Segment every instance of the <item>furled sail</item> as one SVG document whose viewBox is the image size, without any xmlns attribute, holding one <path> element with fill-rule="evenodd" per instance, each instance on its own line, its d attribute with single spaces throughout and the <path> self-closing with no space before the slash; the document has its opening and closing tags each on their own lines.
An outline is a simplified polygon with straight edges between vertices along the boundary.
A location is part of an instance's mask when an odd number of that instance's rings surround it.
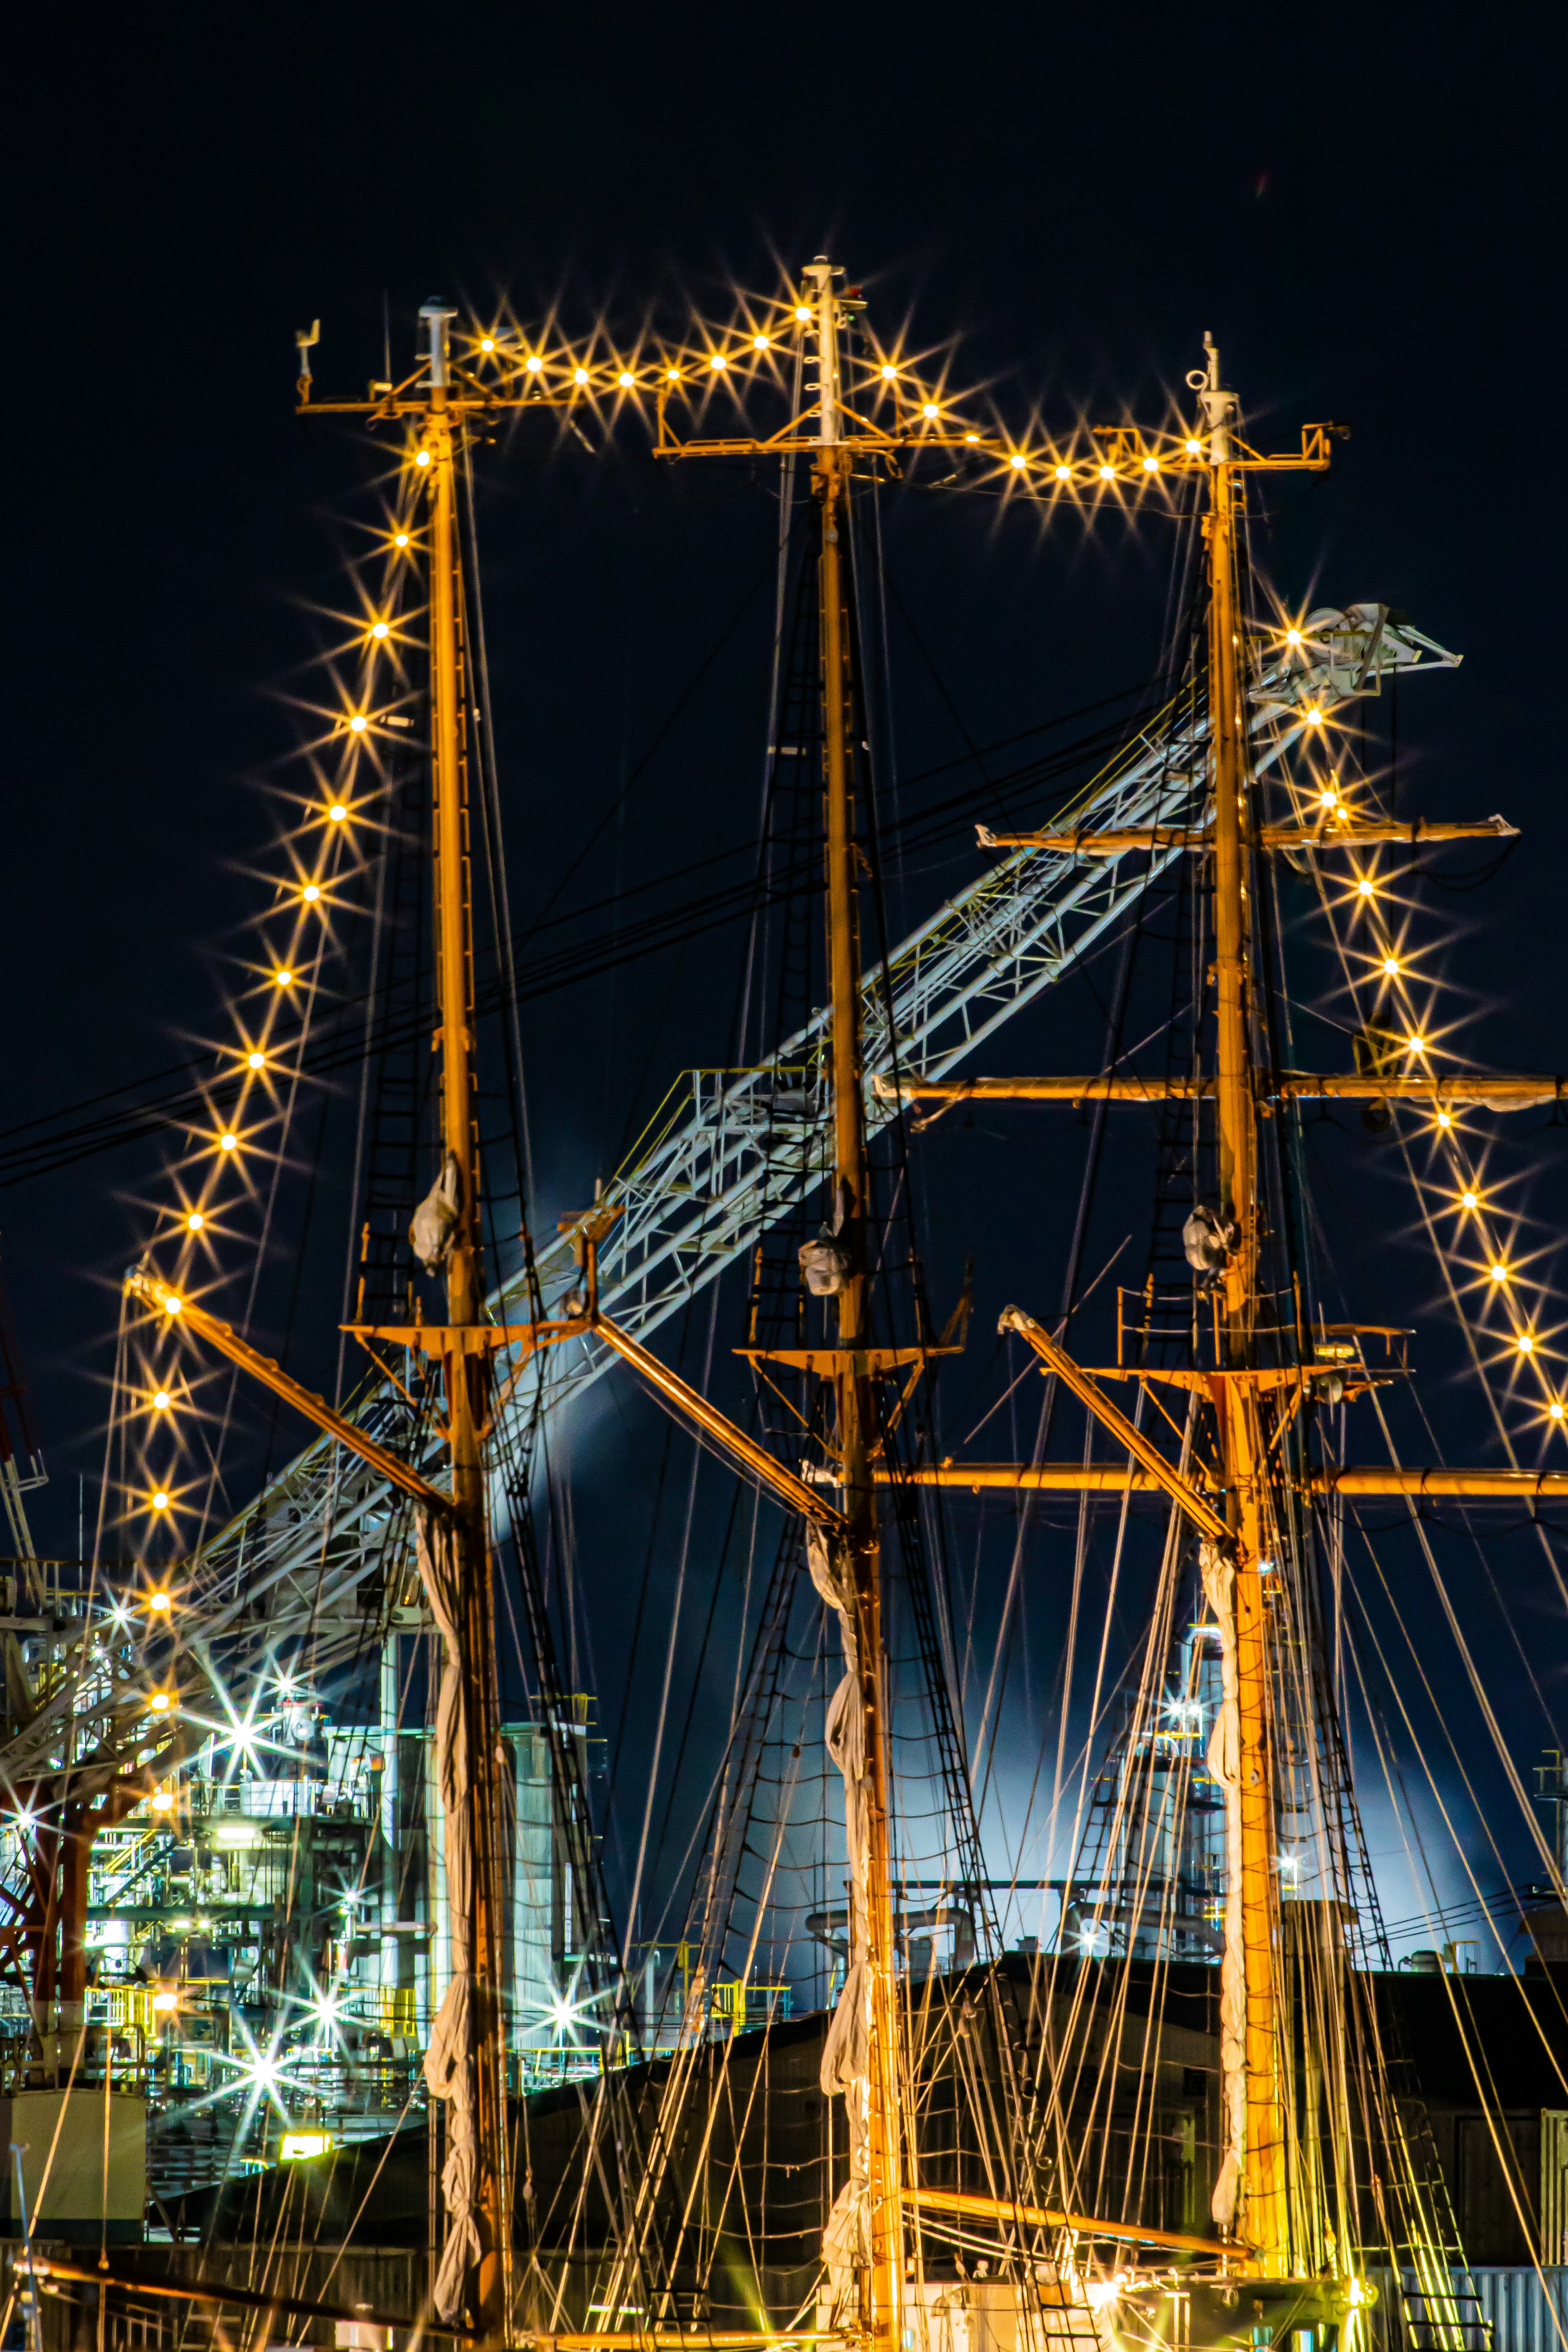
<svg viewBox="0 0 1568 2352">
<path fill-rule="evenodd" d="M 1219 1545 L 1205 1540 L 1199 1549 L 1202 1585 L 1220 1633 L 1223 1696 L 1210 1736 L 1207 1758 L 1209 1773 L 1224 1790 L 1226 1817 L 1226 1887 L 1221 1986 L 1221 2069 L 1224 2128 L 1224 2153 L 1210 2203 L 1214 2220 L 1224 2229 L 1235 2224 L 1245 2152 L 1246 2117 L 1246 1999 L 1241 1894 L 1241 1810 L 1239 1686 L 1233 1564 Z"/>
<path fill-rule="evenodd" d="M 464 1669 L 460 1642 L 461 1604 L 456 1539 L 450 1519 L 422 1508 L 416 1526 L 420 1576 L 443 1643 L 434 1736 L 436 1770 L 444 1825 L 444 1854 L 451 1943 L 451 1977 L 433 2026 L 423 2066 L 430 2095 L 446 2105 L 446 2147 L 441 2184 L 449 2225 L 434 2291 L 434 2310 L 443 2322 L 452 2322 L 461 2311 L 467 2273 L 480 2259 L 477 2105 L 477 2027 L 474 1940 L 476 1875 Z"/>
<path fill-rule="evenodd" d="M 843 1779 L 850 1889 L 849 1948 L 845 1979 L 824 2043 L 819 2081 L 825 2095 L 843 2096 L 848 2127 L 849 2174 L 833 2204 L 823 2232 L 822 2252 L 833 2306 L 845 2305 L 857 2273 L 869 2265 L 872 2256 L 869 2146 L 872 1984 L 868 1961 L 867 1853 L 869 1818 L 864 1716 L 853 1575 L 849 1547 L 815 1526 L 807 1532 L 807 1557 L 813 1585 L 840 1619 L 844 1674 L 828 1706 L 824 1743 Z"/>
</svg>

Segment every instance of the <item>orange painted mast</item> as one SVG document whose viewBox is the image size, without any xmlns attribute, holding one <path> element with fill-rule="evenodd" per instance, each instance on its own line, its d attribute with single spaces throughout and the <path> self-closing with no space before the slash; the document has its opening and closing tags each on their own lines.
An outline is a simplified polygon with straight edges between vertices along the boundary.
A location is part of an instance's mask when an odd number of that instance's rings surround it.
<svg viewBox="0 0 1568 2352">
<path fill-rule="evenodd" d="M 897 2055 L 898 2016 L 888 1813 L 887 1694 L 877 1512 L 871 1460 L 875 1409 L 867 1356 L 871 1337 L 864 1244 L 868 1202 L 854 790 L 854 736 L 850 617 L 843 552 L 848 534 L 852 453 L 842 441 L 838 382 L 841 344 L 840 306 L 831 263 L 819 259 L 805 272 L 816 307 L 821 407 L 812 486 L 821 514 L 820 619 L 826 805 L 826 901 L 830 995 L 835 1218 L 848 1240 L 847 1278 L 838 1295 L 838 1344 L 845 1358 L 833 1378 L 841 1507 L 847 1521 L 846 1549 L 853 1581 L 860 1693 L 864 1728 L 867 1820 L 864 1901 L 870 2019 L 868 2126 L 871 2262 L 862 2279 L 861 2324 L 866 2341 L 880 2352 L 897 2352 L 903 2336 L 904 2231 Z"/>
</svg>

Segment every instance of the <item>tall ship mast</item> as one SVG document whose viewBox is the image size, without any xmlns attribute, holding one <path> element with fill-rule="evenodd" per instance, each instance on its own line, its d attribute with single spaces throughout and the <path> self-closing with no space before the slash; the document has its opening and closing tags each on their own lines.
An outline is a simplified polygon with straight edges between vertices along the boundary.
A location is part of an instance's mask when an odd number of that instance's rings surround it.
<svg viewBox="0 0 1568 2352">
<path fill-rule="evenodd" d="M 56 2099 L 103 2153 L 96 2212 L 62 2213 L 50 2169 L 19 2173 L 15 2290 L 184 2298 L 489 2347 L 1472 2346 L 1474 2297 L 1437 2144 L 1375 1976 L 1385 1945 L 1348 1763 L 1322 1594 L 1343 1579 L 1347 1502 L 1450 1496 L 1469 1505 L 1561 1499 L 1564 1474 L 1344 1458 L 1349 1409 L 1382 1415 L 1404 1369 L 1399 1333 L 1328 1318 L 1301 1192 L 1302 1104 L 1355 1102 L 1387 1118 L 1407 1106 L 1442 1154 L 1479 1113 L 1560 1099 L 1562 1081 L 1451 1068 L 1419 1027 L 1356 1031 L 1355 1068 L 1296 1066 L 1278 882 L 1301 876 L 1390 1018 L 1407 973 L 1378 904 L 1384 849 L 1509 837 L 1501 818 L 1410 819 L 1321 750 L 1340 706 L 1453 657 L 1382 605 L 1282 616 L 1252 572 L 1246 524 L 1253 478 L 1324 470 L 1339 427 L 1272 456 L 1245 436 L 1207 339 L 1205 362 L 1159 429 L 1009 436 L 883 346 L 826 256 L 722 331 L 703 325 L 623 360 L 431 302 L 408 378 L 321 400 L 300 336 L 300 413 L 351 420 L 394 445 L 356 645 L 256 1021 L 246 1021 L 195 1174 L 130 1274 L 115 1406 L 126 1491 L 165 1545 L 133 1562 L 28 1563 L 9 1634 L 17 2096 Z M 475 451 L 521 426 L 632 422 L 666 468 L 739 464 L 776 479 L 779 520 L 769 754 L 740 1034 L 754 1057 L 691 1075 L 628 1165 L 536 1244 L 517 1118 L 512 953 L 475 529 Z M 868 637 L 880 588 L 880 503 L 899 478 L 1089 509 L 1145 499 L 1193 523 L 1202 550 L 1185 637 L 1145 699 L 1094 746 L 1044 826 L 979 832 L 991 863 L 899 943 L 886 936 L 889 845 L 917 823 L 896 805 Z M 597 1849 L 587 1695 L 560 1658 L 573 1652 L 548 1435 L 591 1381 L 627 1375 L 719 1465 L 773 1570 L 751 1584 L 697 1863 L 661 1889 L 653 1937 L 613 1917 L 622 1890 Z M 1034 1460 L 979 1461 L 949 1451 L 938 1391 L 966 1342 L 969 1283 L 939 1325 L 910 1202 L 922 1129 L 959 1103 L 1072 1103 L 1159 1120 L 1185 1284 L 1117 1288 L 1115 1365 L 1086 1366 L 1070 1331 L 1088 1305 L 1075 1265 L 1056 1322 L 1010 1305 L 1002 1338 L 1047 1377 Z M 389 1035 L 434 1029 L 434 1081 L 405 1118 L 402 1208 L 364 1186 L 354 1311 L 340 1327 L 368 1369 L 328 1403 L 208 1305 L 229 1170 L 287 1139 L 320 924 L 364 888 L 379 827 L 377 924 L 401 891 L 417 912 Z M 962 1665 L 946 1514 L 966 1492 L 1065 1500 L 1150 1562 L 1110 1827 L 1023 1877 L 988 1822 L 997 1734 Z M 1180 893 L 1185 921 L 1163 1072 L 1133 1055 L 1035 1078 L 956 1074 L 1104 941 Z M 314 1445 L 228 1526 L 215 1528 L 167 1442 L 196 1404 L 204 1364 L 231 1368 L 316 1427 Z M 747 1284 L 733 1324 L 753 1402 L 734 1413 L 649 1342 L 726 1267 Z M 172 2115 L 225 2125 L 220 2177 L 154 2189 L 172 2251 L 162 2278 L 109 2267 L 141 2239 L 148 2185 L 129 2150 Z M 361 2299 L 330 2284 L 412 2193 L 425 2265 Z M 1007 1950 L 1001 1930 L 1021 1893 L 1055 1898 L 1055 1936 Z M 1176 2067 L 1187 2185 L 1153 2188 Z M 99 2271 L 42 2252 L 47 2226 L 99 2227 Z M 134 1972 L 93 1959 L 94 1919 L 146 1936 Z M 1521 1307 L 1511 1343 L 1539 1360 L 1543 1427 L 1563 1420 L 1535 1329 Z M 1042 1454 L 1060 1399 L 1084 1415 L 1077 1461 Z M 482 1076 L 498 1066 L 513 1125 L 487 1126 Z M 287 2295 L 274 2261 L 338 2259 Z M 188 2277 L 178 2263 L 187 2211 L 206 2249 Z M 1057 1693 L 1059 1760 L 1070 1730 L 1071 1661 Z"/>
</svg>

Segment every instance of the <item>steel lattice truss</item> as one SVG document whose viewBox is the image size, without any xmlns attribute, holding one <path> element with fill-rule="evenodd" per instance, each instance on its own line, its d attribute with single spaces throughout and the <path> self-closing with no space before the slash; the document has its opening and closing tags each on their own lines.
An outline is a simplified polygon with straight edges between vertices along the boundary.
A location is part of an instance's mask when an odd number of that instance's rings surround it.
<svg viewBox="0 0 1568 2352">
<path fill-rule="evenodd" d="M 685 1072 L 604 1200 L 622 1212 L 600 1252 L 600 1302 L 621 1327 L 643 1341 L 822 1184 L 832 1156 L 827 1083 L 828 1014 L 821 1010 L 760 1069 Z M 904 940 L 863 982 L 867 1119 L 873 1135 L 899 1112 L 873 1091 L 877 1076 L 946 1075 L 1094 949 L 1179 852 L 1099 857 L 1024 848 L 1000 859 Z M 202 1628 L 192 1647 L 212 1692 L 212 1729 L 226 1729 L 227 1697 L 266 1656 L 299 1651 L 314 1672 L 343 1664 L 372 1643 L 407 1570 L 408 1509 L 376 1475 L 323 1437 L 308 1448 L 202 1551 L 183 1615 Z M 1374 604 L 1313 612 L 1298 647 L 1266 655 L 1249 705 L 1256 768 L 1265 772 L 1335 703 L 1378 690 L 1387 674 L 1456 666 L 1458 658 Z M 1206 785 L 1207 720 L 1201 704 L 1176 704 L 1156 735 L 1144 738 L 1088 789 L 1070 819 L 1085 830 L 1197 823 Z M 19 1778 L 61 1759 L 61 1742 L 99 1749 L 125 1696 L 61 1686 L 30 1727 L 0 1754 L 0 1770 Z M 516 1423 L 533 1412 L 542 1380 L 547 1411 L 557 1414 L 615 1360 L 606 1350 L 580 1341 L 535 1357 L 507 1408 Z M 352 1407 L 356 1419 L 391 1444 L 411 1416 L 392 1388 L 377 1382 Z M 548 1303 L 577 1279 L 569 1242 L 561 1239 L 539 1254 L 537 1269 Z M 520 1274 L 494 1294 L 497 1318 L 528 1311 Z M 379 1579 L 373 1608 L 360 1603 L 365 1579 Z"/>
</svg>

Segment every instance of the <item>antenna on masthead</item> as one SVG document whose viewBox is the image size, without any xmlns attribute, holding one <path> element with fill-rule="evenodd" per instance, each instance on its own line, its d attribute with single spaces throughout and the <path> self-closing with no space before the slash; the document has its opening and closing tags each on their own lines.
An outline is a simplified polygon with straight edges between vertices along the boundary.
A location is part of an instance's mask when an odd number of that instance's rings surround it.
<svg viewBox="0 0 1568 2352">
<path fill-rule="evenodd" d="M 419 315 L 422 320 L 429 322 L 430 383 L 433 390 L 444 390 L 449 383 L 448 343 L 448 323 L 458 312 L 440 298 L 432 298 L 422 305 Z"/>
<path fill-rule="evenodd" d="M 1228 428 L 1234 419 L 1237 408 L 1236 395 L 1221 387 L 1219 376 L 1219 352 L 1211 333 L 1204 331 L 1205 367 L 1189 371 L 1186 379 L 1189 388 L 1197 394 L 1209 437 L 1209 463 L 1216 465 L 1227 464 L 1232 456 Z"/>
<path fill-rule="evenodd" d="M 838 321 L 838 306 L 833 296 L 833 278 L 843 274 L 841 268 L 835 268 L 825 255 L 818 255 L 802 273 L 803 278 L 814 294 L 816 315 L 815 329 L 818 343 L 820 399 L 818 441 L 820 446 L 836 446 L 841 439 Z"/>
</svg>

